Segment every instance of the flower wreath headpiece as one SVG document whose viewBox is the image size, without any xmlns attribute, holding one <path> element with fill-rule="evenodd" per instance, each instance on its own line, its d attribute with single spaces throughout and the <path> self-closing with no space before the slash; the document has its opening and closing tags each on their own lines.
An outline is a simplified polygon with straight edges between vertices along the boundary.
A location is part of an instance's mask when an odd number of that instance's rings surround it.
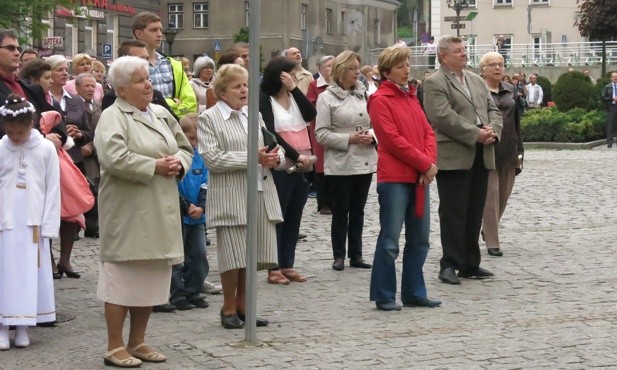
<svg viewBox="0 0 617 370">
<path fill-rule="evenodd" d="M 24 114 L 28 112 L 35 113 L 35 109 L 33 105 L 24 98 L 15 98 L 10 101 L 6 100 L 4 106 L 0 107 L 0 116 L 5 117 L 11 115 L 13 118 L 21 114 Z M 13 110 L 6 107 L 9 103 L 13 104 L 17 104 L 24 101 L 27 105 L 17 110 Z"/>
</svg>

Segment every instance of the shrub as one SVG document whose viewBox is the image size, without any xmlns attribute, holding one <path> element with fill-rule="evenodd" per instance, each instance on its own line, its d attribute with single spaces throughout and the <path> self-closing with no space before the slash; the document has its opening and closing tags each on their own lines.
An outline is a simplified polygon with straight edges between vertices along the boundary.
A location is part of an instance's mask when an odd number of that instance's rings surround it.
<svg viewBox="0 0 617 370">
<path fill-rule="evenodd" d="M 552 87 L 551 82 L 547 78 L 542 76 L 538 76 L 537 78 L 537 82 L 541 87 L 543 91 L 543 101 L 541 105 L 546 106 L 548 101 L 552 101 Z"/>
<path fill-rule="evenodd" d="M 598 108 L 599 100 L 594 87 L 589 78 L 579 71 L 570 71 L 559 76 L 553 88 L 553 98 L 558 109 L 563 112 L 569 111 L 574 108 L 581 108 L 587 110 L 592 110 Z"/>
<path fill-rule="evenodd" d="M 588 112 L 583 109 L 577 108 L 564 113 L 555 108 L 540 109 L 527 111 L 521 121 L 521 128 L 523 137 L 526 142 L 586 142 L 600 139 L 605 137 L 605 132 L 606 112 L 602 110 L 593 110 Z"/>
</svg>

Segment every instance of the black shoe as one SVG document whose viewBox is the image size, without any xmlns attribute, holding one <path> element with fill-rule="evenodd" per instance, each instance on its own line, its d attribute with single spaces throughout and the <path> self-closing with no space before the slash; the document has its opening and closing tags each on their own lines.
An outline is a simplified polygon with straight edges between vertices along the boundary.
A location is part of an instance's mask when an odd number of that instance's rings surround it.
<svg viewBox="0 0 617 370">
<path fill-rule="evenodd" d="M 256 317 L 256 326 L 259 327 L 264 327 L 268 326 L 269 322 L 268 320 L 258 317 Z M 237 314 L 238 318 L 244 322 L 246 322 L 245 317 L 245 315 Z"/>
<path fill-rule="evenodd" d="M 57 268 L 58 272 L 60 275 L 64 274 L 69 278 L 73 278 L 78 279 L 81 277 L 81 273 L 74 271 L 69 271 L 59 264 L 57 264 Z"/>
<path fill-rule="evenodd" d="M 372 268 L 372 265 L 368 263 L 367 263 L 362 259 L 350 259 L 349 263 L 351 268 L 352 267 L 357 268 L 368 269 Z"/>
<path fill-rule="evenodd" d="M 90 238 L 99 238 L 99 234 L 98 230 L 88 229 L 87 228 L 84 232 L 84 236 Z"/>
<path fill-rule="evenodd" d="M 607 148 L 612 148 L 613 144 L 612 143 L 608 143 L 610 144 L 607 144 Z"/>
<path fill-rule="evenodd" d="M 407 302 L 403 302 L 404 307 L 428 307 L 432 308 L 440 306 L 442 302 L 438 300 L 434 300 L 427 298 L 423 298 L 419 299 L 414 299 Z"/>
<path fill-rule="evenodd" d="M 398 303 L 395 301 L 392 302 L 385 302 L 381 303 L 377 301 L 376 306 L 378 310 L 387 311 L 400 311 L 402 306 Z"/>
<path fill-rule="evenodd" d="M 344 270 L 344 259 L 340 258 L 336 258 L 334 262 L 333 263 L 332 268 L 337 271 L 341 271 Z"/>
<path fill-rule="evenodd" d="M 176 311 L 176 306 L 169 304 L 165 304 L 153 306 L 153 312 L 166 313 L 170 313 Z"/>
<path fill-rule="evenodd" d="M 209 307 L 209 303 L 202 297 L 198 297 L 190 299 L 188 301 L 197 308 L 205 308 Z"/>
<path fill-rule="evenodd" d="M 492 256 L 500 257 L 503 256 L 503 252 L 498 248 L 488 248 L 488 254 Z"/>
<path fill-rule="evenodd" d="M 297 239 L 300 240 L 307 238 L 307 235 L 302 233 L 299 233 Z"/>
<path fill-rule="evenodd" d="M 487 270 L 480 267 L 477 267 L 477 268 L 469 270 L 460 270 L 457 277 L 468 278 L 483 279 L 494 276 L 494 274 Z"/>
<path fill-rule="evenodd" d="M 225 315 L 222 310 L 220 313 L 221 323 L 222 326 L 227 329 L 242 329 L 244 326 L 244 322 L 240 319 L 236 313 L 231 314 L 229 315 Z"/>
<path fill-rule="evenodd" d="M 53 279 L 61 279 L 63 275 L 62 273 L 55 271 L 57 272 L 52 272 Z"/>
<path fill-rule="evenodd" d="M 445 283 L 453 285 L 457 285 L 461 284 L 460 280 L 458 279 L 454 270 L 454 269 L 448 267 L 440 271 L 438 276 L 439 280 Z"/>
<path fill-rule="evenodd" d="M 182 299 L 180 300 L 173 303 L 173 304 L 178 310 L 182 311 L 186 310 L 190 310 L 196 308 L 196 306 L 194 305 L 186 299 Z"/>
</svg>

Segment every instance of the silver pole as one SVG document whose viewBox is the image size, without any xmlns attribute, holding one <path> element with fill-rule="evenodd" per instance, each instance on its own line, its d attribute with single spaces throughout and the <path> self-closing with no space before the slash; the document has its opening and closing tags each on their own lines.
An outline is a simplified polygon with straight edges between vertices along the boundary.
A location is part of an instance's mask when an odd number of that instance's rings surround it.
<svg viewBox="0 0 617 370">
<path fill-rule="evenodd" d="M 253 343 L 256 339 L 256 313 L 257 243 L 257 207 L 258 159 L 257 155 L 258 147 L 259 113 L 259 79 L 260 55 L 259 51 L 260 37 L 260 20 L 261 0 L 251 0 L 249 6 L 250 13 L 249 22 L 249 53 L 251 61 L 249 67 L 249 110 L 248 139 L 247 218 L 246 289 L 246 303 L 245 340 Z"/>
</svg>

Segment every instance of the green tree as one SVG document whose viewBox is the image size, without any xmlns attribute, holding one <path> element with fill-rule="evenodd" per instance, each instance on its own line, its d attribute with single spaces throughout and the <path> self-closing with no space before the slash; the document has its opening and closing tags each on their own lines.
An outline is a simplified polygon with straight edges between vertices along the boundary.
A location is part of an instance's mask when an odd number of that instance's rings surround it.
<svg viewBox="0 0 617 370">
<path fill-rule="evenodd" d="M 249 28 L 245 27 L 242 27 L 237 33 L 233 35 L 233 39 L 234 43 L 239 42 L 244 42 L 248 43 L 249 41 Z"/>
<path fill-rule="evenodd" d="M 613 0 L 576 0 L 581 13 L 578 21 L 576 24 L 582 36 L 588 37 L 591 40 L 602 40 L 602 75 L 606 74 L 606 41 L 617 39 L 617 27 L 614 26 L 617 24 L 617 1 Z"/>
<path fill-rule="evenodd" d="M 54 12 L 56 6 L 60 5 L 73 10 L 78 5 L 71 0 L 0 0 L 0 27 L 6 29 L 12 28 L 17 30 L 21 37 L 29 35 L 35 40 L 41 40 L 43 32 L 48 26 L 41 21 Z"/>
</svg>

